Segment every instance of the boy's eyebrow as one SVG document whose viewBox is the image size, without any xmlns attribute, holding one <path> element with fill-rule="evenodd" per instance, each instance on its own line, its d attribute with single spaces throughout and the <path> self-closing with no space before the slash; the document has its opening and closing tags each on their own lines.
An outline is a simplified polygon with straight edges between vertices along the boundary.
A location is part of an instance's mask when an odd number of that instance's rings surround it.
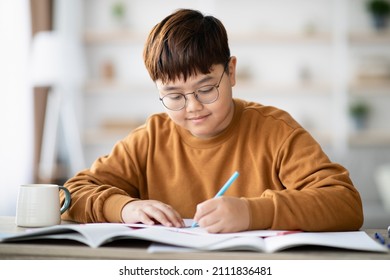
<svg viewBox="0 0 390 280">
<path fill-rule="evenodd" d="M 211 80 L 215 78 L 214 77 L 207 75 L 206 76 L 199 80 L 200 81 L 195 82 L 195 86 L 198 85 L 202 84 Z M 177 90 L 181 88 L 177 86 L 162 86 L 162 88 L 161 89 L 165 91 Z"/>
</svg>

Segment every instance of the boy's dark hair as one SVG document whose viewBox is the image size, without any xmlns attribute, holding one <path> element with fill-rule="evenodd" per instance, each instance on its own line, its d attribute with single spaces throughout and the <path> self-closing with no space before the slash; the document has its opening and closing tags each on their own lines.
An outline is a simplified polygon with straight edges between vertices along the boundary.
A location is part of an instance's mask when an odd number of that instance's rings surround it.
<svg viewBox="0 0 390 280">
<path fill-rule="evenodd" d="M 211 66 L 214 64 L 225 64 L 228 60 L 230 56 L 230 52 L 227 35 L 226 31 L 221 21 L 212 16 L 205 16 L 198 11 L 187 9 L 180 9 L 175 12 L 164 19 L 151 30 L 145 45 L 143 55 L 145 65 L 153 82 L 160 79 L 164 84 L 168 81 L 173 81 L 182 77 L 186 80 L 189 77 L 200 73 L 205 74 L 210 73 Z"/>
</svg>

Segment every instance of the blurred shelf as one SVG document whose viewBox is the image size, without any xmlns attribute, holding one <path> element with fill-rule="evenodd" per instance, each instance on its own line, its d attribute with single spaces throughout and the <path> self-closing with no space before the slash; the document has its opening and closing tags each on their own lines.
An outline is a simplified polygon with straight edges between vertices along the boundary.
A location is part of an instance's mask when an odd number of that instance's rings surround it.
<svg viewBox="0 0 390 280">
<path fill-rule="evenodd" d="M 352 146 L 359 147 L 386 146 L 390 146 L 390 130 L 384 131 L 386 130 L 364 130 L 360 131 L 352 132 L 349 137 L 349 144 Z"/>
<path fill-rule="evenodd" d="M 255 31 L 251 32 L 235 33 L 229 34 L 229 41 L 234 44 L 235 43 L 251 43 L 255 44 L 260 43 L 294 44 L 310 44 L 315 43 L 326 44 L 330 44 L 332 39 L 330 33 L 321 33 L 317 32 L 313 33 L 290 33 L 272 32 L 268 32 Z"/>
<path fill-rule="evenodd" d="M 137 118 L 133 117 L 107 117 L 100 121 L 99 127 L 86 129 L 84 135 L 83 135 L 85 143 L 90 144 L 98 144 L 106 142 L 111 142 L 116 141 L 126 136 L 129 132 L 138 127 L 144 123 L 144 119 Z"/>
<path fill-rule="evenodd" d="M 359 44 L 378 45 L 386 45 L 390 44 L 390 31 L 380 31 L 376 32 L 372 31 L 370 32 L 354 32 L 349 34 L 349 39 L 350 43 L 355 44 Z"/>
<path fill-rule="evenodd" d="M 235 91 L 243 93 L 252 93 L 254 92 L 260 94 L 282 94 L 294 96 L 296 93 L 300 93 L 313 95 L 326 94 L 330 94 L 332 90 L 332 87 L 330 83 L 323 82 L 323 83 L 318 82 L 286 83 L 263 83 L 255 82 L 248 80 L 241 80 L 237 79 L 237 83 L 235 87 Z"/>
<path fill-rule="evenodd" d="M 309 132 L 318 143 L 324 147 L 324 146 L 328 146 L 332 145 L 332 134 L 330 131 L 326 132 L 328 131 L 313 130 L 307 129 Z"/>
<path fill-rule="evenodd" d="M 133 127 L 123 128 L 108 128 L 90 129 L 86 130 L 83 136 L 83 138 L 84 144 L 89 145 L 100 145 L 107 144 L 112 145 L 116 142 L 127 136 L 136 126 L 131 126 Z"/>
<path fill-rule="evenodd" d="M 128 130 L 126 134 L 124 131 L 106 131 L 100 130 L 92 131 L 94 130 L 89 130 L 84 133 L 83 138 L 84 136 L 83 141 L 84 145 L 91 146 L 98 146 L 107 145 L 111 146 L 118 141 L 126 136 L 129 132 Z"/>
<path fill-rule="evenodd" d="M 366 79 L 368 80 L 354 82 L 349 85 L 349 91 L 353 94 L 365 94 L 369 95 L 373 93 L 389 94 L 390 96 L 390 79 Z"/>
<path fill-rule="evenodd" d="M 315 43 L 330 44 L 332 41 L 332 37 L 331 33 L 327 32 L 303 33 L 305 32 L 297 33 L 267 32 L 254 31 L 249 32 L 235 33 L 229 33 L 229 40 L 233 43 L 241 42 L 246 43 Z M 147 33 L 141 33 L 141 32 L 123 28 L 124 29 L 88 30 L 84 31 L 84 42 L 87 44 L 95 44 L 118 43 L 124 42 L 127 43 L 144 43 L 147 37 Z M 390 31 L 373 32 L 353 32 L 348 35 L 349 42 L 353 44 L 373 44 L 377 45 L 390 43 Z"/>
<path fill-rule="evenodd" d="M 255 44 L 260 43 L 273 43 L 284 44 L 288 43 L 299 44 L 307 44 L 316 43 L 327 44 L 331 43 L 331 33 L 283 33 L 277 32 L 273 33 L 269 32 L 263 32 L 251 31 L 253 32 L 234 33 L 228 34 L 230 43 L 251 43 Z M 123 43 L 144 43 L 147 38 L 147 32 L 142 33 L 128 29 L 115 29 L 111 30 L 88 30 L 84 32 L 84 42 L 91 45 L 96 44 Z"/>
<path fill-rule="evenodd" d="M 84 32 L 84 42 L 87 44 L 97 44 L 118 43 L 143 43 L 146 41 L 147 35 L 146 33 L 144 34 L 127 29 L 114 29 L 112 30 L 88 30 Z"/>
<path fill-rule="evenodd" d="M 125 82 L 117 80 L 88 80 L 84 86 L 84 92 L 88 94 L 96 94 L 100 93 L 109 94 L 127 94 L 131 93 L 132 94 L 148 92 L 156 92 L 156 89 L 154 85 L 151 81 L 143 83 L 140 82 L 136 83 Z"/>
</svg>

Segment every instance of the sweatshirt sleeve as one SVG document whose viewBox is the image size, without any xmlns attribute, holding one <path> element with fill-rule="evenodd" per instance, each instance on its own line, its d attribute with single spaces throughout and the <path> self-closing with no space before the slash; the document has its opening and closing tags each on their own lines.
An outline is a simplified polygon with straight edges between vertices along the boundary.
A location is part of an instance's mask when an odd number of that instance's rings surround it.
<svg viewBox="0 0 390 280">
<path fill-rule="evenodd" d="M 353 184 L 346 169 L 337 163 L 332 163 L 322 150 L 319 144 L 303 128 L 296 128 L 281 145 L 278 151 L 273 168 L 274 180 L 282 185 L 282 190 L 270 189 L 265 191 L 260 197 L 247 200 L 251 211 L 251 228 L 294 229 L 309 231 L 331 231 L 358 230 L 363 225 L 363 214 L 361 198 Z"/>
<path fill-rule="evenodd" d="M 66 220 L 70 220 L 82 223 L 99 222 L 122 222 L 121 211 L 124 206 L 131 201 L 139 198 L 139 190 L 138 186 L 141 184 L 142 176 L 140 176 L 140 164 L 133 161 L 135 157 L 131 157 L 125 140 L 117 143 L 109 155 L 97 159 L 90 168 L 82 171 L 67 181 L 64 185 L 70 191 L 72 199 L 70 208 L 62 215 L 62 219 Z M 61 195 L 61 201 L 65 198 Z"/>
</svg>

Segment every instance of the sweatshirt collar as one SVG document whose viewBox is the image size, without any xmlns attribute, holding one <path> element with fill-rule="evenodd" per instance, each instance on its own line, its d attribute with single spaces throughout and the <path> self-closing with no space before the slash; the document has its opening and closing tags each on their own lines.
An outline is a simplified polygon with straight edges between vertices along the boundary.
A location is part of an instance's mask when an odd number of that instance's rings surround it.
<svg viewBox="0 0 390 280">
<path fill-rule="evenodd" d="M 238 124 L 242 114 L 243 110 L 243 102 L 237 99 L 233 99 L 234 107 L 234 112 L 233 117 L 230 123 L 222 132 L 215 136 L 207 139 L 203 139 L 192 135 L 189 131 L 177 125 L 175 126 L 183 142 L 189 146 L 196 148 L 211 148 L 220 145 L 234 135 L 235 128 Z"/>
</svg>

